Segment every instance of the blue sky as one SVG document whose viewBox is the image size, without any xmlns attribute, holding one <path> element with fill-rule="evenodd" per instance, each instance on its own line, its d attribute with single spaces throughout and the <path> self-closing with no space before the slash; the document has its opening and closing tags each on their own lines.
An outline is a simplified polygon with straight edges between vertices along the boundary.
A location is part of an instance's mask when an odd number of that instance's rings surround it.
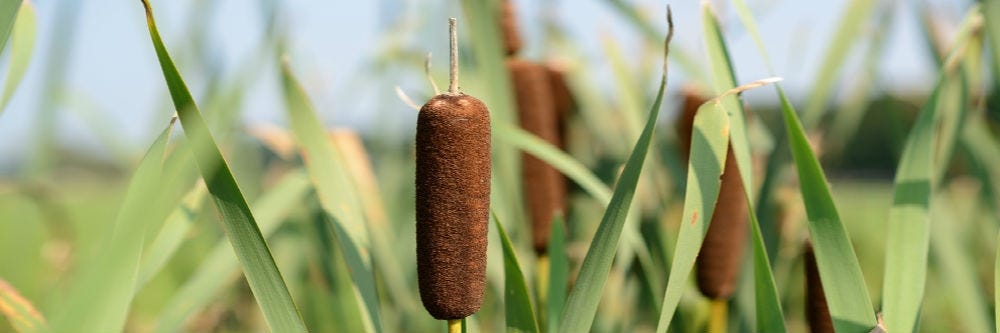
<svg viewBox="0 0 1000 333">
<path fill-rule="evenodd" d="M 79 105 L 88 105 L 117 133 L 130 154 L 140 154 L 171 113 L 165 86 L 149 40 L 139 0 L 35 0 L 39 19 L 39 38 L 32 66 L 11 104 L 0 118 L 0 170 L 18 164 L 30 152 L 45 65 L 50 55 L 49 49 L 56 8 L 71 1 L 82 1 L 65 85 L 70 94 L 88 102 L 59 108 L 58 129 L 61 144 L 100 156 L 109 156 L 92 129 L 80 117 Z M 407 38 L 411 47 L 435 53 L 434 67 L 445 68 L 445 18 L 462 16 L 457 1 L 431 0 L 322 1 L 286 0 L 280 1 L 291 40 L 289 54 L 327 125 L 367 128 L 375 121 L 370 112 L 356 112 L 368 108 L 384 108 L 378 112 L 398 112 L 397 125 L 405 129 L 416 115 L 394 100 L 393 85 L 413 82 L 412 76 L 393 82 L 353 79 L 364 74 L 364 62 L 377 54 L 388 23 L 398 19 L 407 20 L 420 28 Z M 802 99 L 846 1 L 747 0 L 755 13 L 778 76 L 784 77 L 794 99 Z M 880 75 L 880 88 L 899 92 L 928 91 L 935 71 L 921 42 L 913 3 L 896 3 L 899 14 L 888 37 Z M 639 35 L 602 0 L 558 0 L 558 19 L 601 73 L 607 73 L 599 36 L 612 35 L 627 51 L 640 49 Z M 219 71 L 229 76 L 256 48 L 264 28 L 256 1 L 220 0 L 209 26 L 211 50 L 216 57 Z M 274 80 L 274 69 L 269 66 L 261 69 L 261 79 L 252 87 L 246 105 L 244 124 L 272 123 L 284 126 L 280 95 Z M 753 42 L 738 30 L 742 29 L 734 13 L 720 8 L 740 81 L 747 81 L 770 76 L 760 60 Z M 201 0 L 152 0 L 161 32 L 176 58 L 189 36 L 184 35 L 190 8 Z M 700 1 L 688 0 L 671 2 L 677 28 L 676 43 L 696 55 L 701 55 Z M 542 1 L 515 0 L 529 45 L 526 54 L 537 54 L 538 6 Z M 970 1 L 925 1 L 953 23 L 958 22 Z M 205 85 L 205 76 L 179 61 L 179 67 L 196 93 Z M 664 17 L 662 1 L 631 0 L 653 18 Z M 750 93 L 751 102 L 771 98 L 762 93 Z M 671 81 L 674 91 L 679 88 L 682 78 Z M 440 29 L 440 37 L 430 37 Z"/>
</svg>

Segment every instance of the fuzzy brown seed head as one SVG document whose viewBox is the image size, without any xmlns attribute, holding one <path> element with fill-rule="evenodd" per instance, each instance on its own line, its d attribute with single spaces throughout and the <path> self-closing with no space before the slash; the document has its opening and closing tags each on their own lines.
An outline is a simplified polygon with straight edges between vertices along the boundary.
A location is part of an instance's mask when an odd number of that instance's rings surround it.
<svg viewBox="0 0 1000 333">
<path fill-rule="evenodd" d="M 491 157 L 489 111 L 481 101 L 471 96 L 462 94 L 443 94 L 434 97 L 421 108 L 418 118 L 416 142 L 416 214 L 418 280 L 422 302 L 430 314 L 437 319 L 460 319 L 475 313 L 482 304 L 486 283 L 485 271 L 490 194 Z"/>
<path fill-rule="evenodd" d="M 730 147 L 727 152 L 726 165 L 722 176 L 718 200 L 697 261 L 697 279 L 699 288 L 704 295 L 713 299 L 728 299 L 735 290 L 743 252 L 748 232 L 748 212 L 744 192 L 744 188 L 733 152 Z"/>
<path fill-rule="evenodd" d="M 560 141 L 557 116 L 551 93 L 547 68 L 534 63 L 510 58 L 506 63 L 510 72 L 515 94 L 520 125 L 523 129 L 556 146 L 561 146 Z M 537 253 L 546 253 L 551 225 L 554 216 L 563 214 L 565 203 L 565 180 L 560 172 L 541 160 L 524 152 L 522 156 L 522 174 L 524 195 L 529 212 L 532 227 L 533 245 Z"/>
<path fill-rule="evenodd" d="M 503 0 L 501 6 L 501 13 L 500 22 L 504 48 L 506 55 L 511 56 L 517 53 L 523 47 L 523 42 L 520 36 L 518 26 L 515 6 L 511 0 Z"/>
<path fill-rule="evenodd" d="M 806 282 L 806 314 L 811 332 L 816 333 L 831 333 L 835 332 L 823 289 L 813 249 L 811 243 L 807 242 L 804 247 L 804 255 Z"/>
</svg>

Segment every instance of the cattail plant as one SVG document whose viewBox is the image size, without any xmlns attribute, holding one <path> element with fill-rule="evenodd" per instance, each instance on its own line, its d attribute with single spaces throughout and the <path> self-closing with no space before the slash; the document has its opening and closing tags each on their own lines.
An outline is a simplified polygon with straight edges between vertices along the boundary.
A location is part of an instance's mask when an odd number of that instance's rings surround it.
<svg viewBox="0 0 1000 333">
<path fill-rule="evenodd" d="M 505 49 L 509 57 L 506 62 L 515 96 L 519 123 L 523 129 L 558 147 L 562 147 L 556 103 L 548 68 L 535 62 L 515 58 L 522 45 L 517 26 L 516 14 L 512 1 L 506 0 L 501 3 L 501 27 Z M 561 173 L 543 161 L 525 152 L 522 156 L 522 178 L 525 203 L 528 208 L 532 232 L 532 244 L 540 260 L 544 262 L 553 218 L 563 213 L 566 182 Z"/>
<path fill-rule="evenodd" d="M 520 124 L 523 129 L 556 146 L 560 145 L 557 116 L 555 111 L 546 68 L 535 63 L 518 59 L 508 59 L 506 63 L 509 71 L 516 98 L 517 111 Z M 560 172 L 541 160 L 525 152 L 522 156 L 522 175 L 524 194 L 531 221 L 533 244 L 536 253 L 544 254 L 547 248 L 552 220 L 557 214 L 562 215 L 565 192 L 565 181 Z"/>
<path fill-rule="evenodd" d="M 811 242 L 807 241 L 803 250 L 805 274 L 806 302 L 806 308 L 805 308 L 807 319 L 811 332 L 816 333 L 831 333 L 835 332 L 825 296 L 815 256 Z"/>
<path fill-rule="evenodd" d="M 716 328 L 724 331 L 726 319 L 727 302 L 735 290 L 748 231 L 748 214 L 743 185 L 732 147 L 729 147 L 722 176 L 718 200 L 696 263 L 697 284 L 702 294 L 712 300 L 712 325 Z M 684 101 L 683 112 L 678 123 L 678 133 L 681 138 L 682 149 L 685 159 L 689 155 L 694 116 L 698 109 L 707 99 L 693 89 L 687 88 L 684 92 Z"/>
<path fill-rule="evenodd" d="M 490 183 L 491 163 L 489 110 L 480 100 L 458 91 L 457 36 L 455 30 L 455 18 L 450 19 L 451 56 L 450 87 L 448 92 L 433 97 L 419 110 L 416 140 L 416 216 L 418 280 L 421 298 L 424 306 L 433 317 L 448 321 L 449 332 L 460 332 L 462 319 L 478 311 L 482 303 L 486 284 L 485 276 L 488 221 L 490 202 Z"/>
<path fill-rule="evenodd" d="M 518 30 L 517 21 L 513 2 L 509 0 L 503 0 L 501 3 L 501 9 L 500 24 L 505 52 L 507 56 L 513 56 L 524 46 Z"/>
</svg>

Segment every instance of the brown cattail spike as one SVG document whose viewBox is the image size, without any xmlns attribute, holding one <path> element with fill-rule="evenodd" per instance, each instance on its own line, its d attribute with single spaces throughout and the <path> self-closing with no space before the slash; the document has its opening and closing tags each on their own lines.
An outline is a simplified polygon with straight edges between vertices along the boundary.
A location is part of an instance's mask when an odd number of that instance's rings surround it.
<svg viewBox="0 0 1000 333">
<path fill-rule="evenodd" d="M 489 111 L 481 101 L 471 96 L 457 92 L 454 19 L 452 19 L 452 80 L 449 92 L 434 97 L 421 108 L 418 117 L 416 141 L 416 215 L 418 280 L 422 302 L 432 316 L 439 319 L 457 320 L 475 313 L 482 304 L 486 283 L 485 275 L 488 221 L 490 201 L 490 185 L 491 163 Z"/>
<path fill-rule="evenodd" d="M 704 295 L 713 299 L 728 299 L 735 290 L 743 252 L 748 232 L 748 213 L 742 181 L 731 146 L 727 152 L 725 167 L 721 180 L 720 190 L 717 203 L 702 246 L 697 262 L 697 279 L 699 288 Z"/>
<path fill-rule="evenodd" d="M 806 282 L 806 315 L 810 327 L 810 331 L 814 333 L 831 333 L 835 332 L 822 285 L 813 249 L 811 243 L 807 242 L 804 247 L 804 255 Z"/>
<path fill-rule="evenodd" d="M 517 59 L 509 59 L 506 64 L 510 72 L 515 94 L 521 127 L 527 131 L 556 146 L 560 146 L 557 116 L 551 94 L 547 68 L 537 64 Z M 537 253 L 546 253 L 553 217 L 563 213 L 565 196 L 565 181 L 560 172 L 538 158 L 525 153 L 522 157 L 522 165 L 524 194 L 532 225 L 533 245 Z"/>
<path fill-rule="evenodd" d="M 522 40 L 520 37 L 517 21 L 516 10 L 512 0 L 503 0 L 501 4 L 501 13 L 500 22 L 504 48 L 506 55 L 511 56 L 517 53 L 522 48 L 523 44 Z"/>
<path fill-rule="evenodd" d="M 729 298 L 735 290 L 743 251 L 748 231 L 748 213 L 742 180 L 731 146 L 727 152 L 727 157 L 721 181 L 718 200 L 696 263 L 696 274 L 699 289 L 705 296 L 715 300 L 724 300 Z M 684 102 L 682 113 L 678 119 L 677 126 L 681 153 L 686 160 L 690 151 L 690 141 L 693 129 L 693 120 L 698 109 L 707 99 L 689 87 L 684 92 Z"/>
<path fill-rule="evenodd" d="M 459 319 L 475 313 L 480 307 L 485 289 L 486 252 L 490 191 L 490 127 L 488 110 L 482 102 L 472 96 L 443 94 L 435 97 L 422 107 L 418 116 L 416 160 L 416 201 L 418 276 L 422 301 L 429 312 L 437 319 Z"/>
</svg>

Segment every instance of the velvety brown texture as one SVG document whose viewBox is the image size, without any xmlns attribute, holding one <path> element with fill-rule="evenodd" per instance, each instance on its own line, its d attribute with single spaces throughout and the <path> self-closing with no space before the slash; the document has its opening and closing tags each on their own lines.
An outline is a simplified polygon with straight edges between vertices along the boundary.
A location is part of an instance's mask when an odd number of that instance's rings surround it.
<svg viewBox="0 0 1000 333">
<path fill-rule="evenodd" d="M 514 89 L 520 126 L 525 130 L 558 147 L 560 143 L 558 123 L 550 88 L 547 69 L 540 65 L 522 60 L 510 59 L 507 63 Z M 522 153 L 522 174 L 524 195 L 531 220 L 533 245 L 537 253 L 546 253 L 552 219 L 557 214 L 562 215 L 565 204 L 565 180 L 561 173 L 546 163 L 527 153 Z"/>
<path fill-rule="evenodd" d="M 807 242 L 804 249 L 804 254 L 806 282 L 806 314 L 811 333 L 833 333 L 835 332 L 823 289 L 813 249 L 810 243 Z"/>
<path fill-rule="evenodd" d="M 563 69 L 555 65 L 550 64 L 545 66 L 548 76 L 550 89 L 557 118 L 557 126 L 559 142 L 559 148 L 565 150 L 568 132 L 568 122 L 571 115 L 577 105 L 566 81 Z"/>
<path fill-rule="evenodd" d="M 698 287 L 704 295 L 713 299 L 728 299 L 735 291 L 743 253 L 748 233 L 748 211 L 742 182 L 733 151 L 729 147 L 717 203 L 696 264 Z"/>
<path fill-rule="evenodd" d="M 423 106 L 419 112 L 416 139 L 416 216 L 418 280 L 422 302 L 430 314 L 437 319 L 459 319 L 477 312 L 482 303 L 486 285 L 485 277 L 488 221 L 489 216 L 491 159 L 489 111 L 481 101 L 471 96 L 442 94 L 434 97 Z"/>
<path fill-rule="evenodd" d="M 697 284 L 702 294 L 711 299 L 729 299 L 735 290 L 748 231 L 748 211 L 744 193 L 744 189 L 736 160 L 731 147 L 727 151 L 726 161 L 721 181 L 718 200 L 696 263 Z M 698 108 L 708 100 L 694 89 L 687 87 L 684 91 L 684 101 L 681 114 L 678 118 L 676 125 L 682 156 L 685 160 L 689 157 L 694 118 Z"/>
<path fill-rule="evenodd" d="M 523 43 L 519 33 L 516 11 L 516 9 L 512 1 L 508 0 L 503 0 L 501 4 L 501 14 L 500 23 L 505 52 L 509 56 L 516 54 L 522 47 Z"/>
</svg>

